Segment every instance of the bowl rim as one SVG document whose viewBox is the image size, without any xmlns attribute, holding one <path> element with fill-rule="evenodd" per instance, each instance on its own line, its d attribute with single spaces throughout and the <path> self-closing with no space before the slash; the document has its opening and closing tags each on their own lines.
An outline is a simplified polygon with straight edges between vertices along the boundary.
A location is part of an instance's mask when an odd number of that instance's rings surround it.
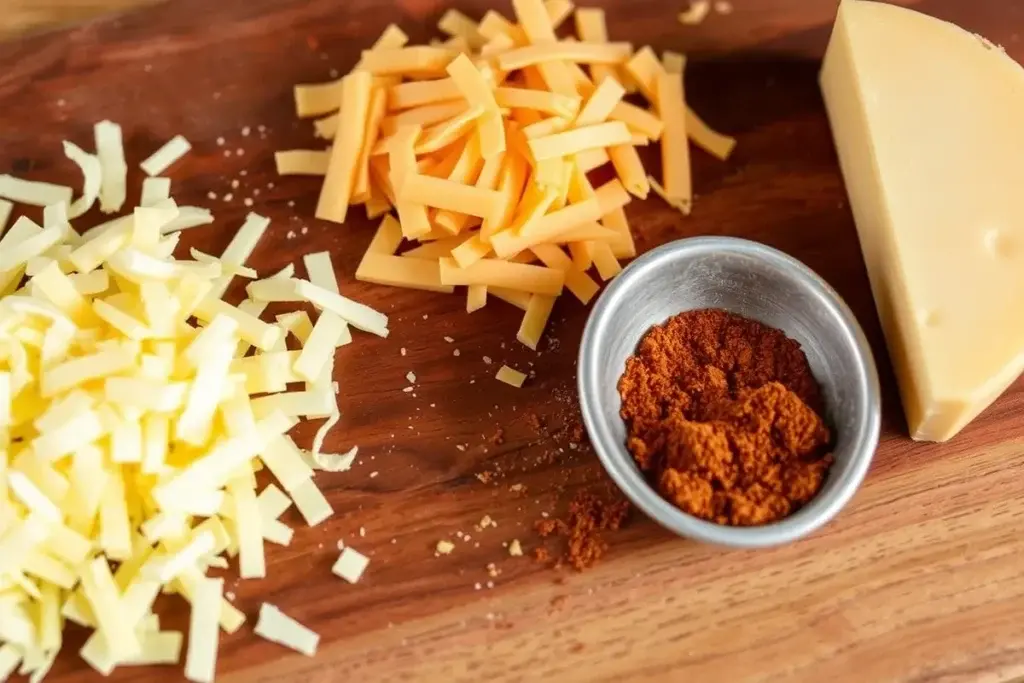
<svg viewBox="0 0 1024 683">
<path fill-rule="evenodd" d="M 803 262 L 779 250 L 759 242 L 735 237 L 706 236 L 679 239 L 656 248 L 635 259 L 607 287 L 591 310 L 584 329 L 577 361 L 577 388 L 583 421 L 601 463 L 621 491 L 651 519 L 678 535 L 703 542 L 739 548 L 761 548 L 792 542 L 817 530 L 832 520 L 850 500 L 865 478 L 877 447 L 881 422 L 879 379 L 873 353 L 860 325 L 846 303 L 830 285 Z M 710 252 L 739 253 L 768 261 L 781 270 L 789 270 L 823 302 L 841 323 L 852 340 L 859 373 L 858 382 L 866 387 L 859 401 L 866 415 L 853 436 L 852 456 L 853 462 L 825 499 L 821 499 L 813 509 L 805 507 L 790 517 L 763 526 L 733 527 L 705 521 L 682 511 L 662 498 L 636 468 L 628 451 L 612 434 L 610 425 L 601 417 L 596 405 L 600 336 L 608 328 L 610 312 L 631 285 L 651 271 L 695 254 Z"/>
</svg>

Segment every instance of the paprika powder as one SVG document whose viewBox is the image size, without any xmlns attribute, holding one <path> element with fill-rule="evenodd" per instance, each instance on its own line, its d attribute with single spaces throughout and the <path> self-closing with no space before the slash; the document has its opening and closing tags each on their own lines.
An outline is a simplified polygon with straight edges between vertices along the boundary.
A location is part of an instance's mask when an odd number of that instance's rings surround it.
<svg viewBox="0 0 1024 683">
<path fill-rule="evenodd" d="M 621 414 L 628 428 L 628 450 L 662 496 L 685 512 L 716 523 L 738 526 L 766 524 L 784 518 L 804 505 L 820 490 L 832 460 L 829 450 L 832 435 L 822 419 L 820 390 L 799 344 L 778 330 L 716 308 L 684 312 L 649 330 L 626 365 L 618 386 L 622 402 Z"/>
</svg>

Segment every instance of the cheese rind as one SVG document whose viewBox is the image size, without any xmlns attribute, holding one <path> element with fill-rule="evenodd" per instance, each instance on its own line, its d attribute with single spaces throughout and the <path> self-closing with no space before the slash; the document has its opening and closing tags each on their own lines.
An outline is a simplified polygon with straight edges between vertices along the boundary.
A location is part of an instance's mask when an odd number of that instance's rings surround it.
<svg viewBox="0 0 1024 683">
<path fill-rule="evenodd" d="M 843 0 L 821 72 L 821 84 L 877 308 L 896 373 L 912 439 L 942 442 L 952 437 L 998 397 L 1024 368 L 1024 319 L 1019 315 L 1024 298 L 1024 205 L 1020 201 L 1020 182 L 1024 175 L 1024 127 L 1024 70 L 994 45 L 958 27 L 914 11 L 882 3 Z"/>
</svg>

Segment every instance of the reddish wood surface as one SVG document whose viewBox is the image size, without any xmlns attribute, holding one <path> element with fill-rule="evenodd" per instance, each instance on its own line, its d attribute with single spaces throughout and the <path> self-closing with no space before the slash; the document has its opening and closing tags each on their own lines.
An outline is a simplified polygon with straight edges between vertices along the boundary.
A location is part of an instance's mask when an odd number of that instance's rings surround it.
<svg viewBox="0 0 1024 683">
<path fill-rule="evenodd" d="M 141 12 L 0 46 L 0 172 L 72 182 L 76 172 L 59 154 L 62 138 L 91 145 L 91 124 L 108 117 L 123 124 L 134 164 L 174 134 L 185 133 L 195 150 L 172 171 L 176 199 L 214 208 L 218 227 L 191 231 L 182 242 L 217 253 L 247 212 L 246 196 L 274 225 L 252 259 L 262 272 L 282 267 L 309 250 L 331 249 L 345 293 L 385 309 L 393 318 L 389 340 L 362 335 L 338 357 L 343 422 L 330 447 L 360 444 L 359 464 L 350 472 L 319 477 L 338 513 L 321 527 L 299 530 L 291 547 L 269 549 L 269 578 L 228 584 L 252 620 L 262 600 L 271 601 L 324 635 L 318 657 L 309 660 L 255 638 L 250 625 L 222 641 L 218 681 L 520 680 L 923 681 L 1008 680 L 1024 674 L 1024 583 L 1019 579 L 1024 553 L 1019 523 L 1024 514 L 1022 391 L 1019 383 L 950 445 L 916 444 L 907 440 L 815 77 L 835 5 L 832 0 L 735 0 L 734 12 L 688 28 L 676 23 L 677 2 L 605 0 L 613 38 L 688 52 L 687 88 L 693 106 L 713 125 L 740 138 L 728 164 L 694 153 L 696 208 L 686 221 L 655 199 L 628 207 L 641 247 L 691 235 L 726 234 L 759 239 L 805 260 L 844 295 L 866 328 L 882 364 L 886 403 L 883 440 L 866 484 L 843 515 L 811 539 L 772 551 L 729 551 L 678 540 L 639 516 L 614 536 L 607 561 L 587 573 L 556 572 L 527 558 L 509 558 L 501 543 L 518 537 L 529 551 L 539 543 L 530 528 L 543 512 L 559 513 L 580 487 L 603 486 L 605 478 L 589 446 L 570 447 L 575 414 L 574 357 L 586 311 L 574 301 L 561 300 L 542 353 L 531 353 L 513 341 L 520 314 L 499 301 L 467 317 L 463 298 L 368 286 L 351 278 L 373 228 L 359 219 L 340 227 L 311 219 L 319 185 L 314 179 L 273 177 L 273 150 L 316 145 L 308 125 L 292 118 L 291 84 L 328 79 L 332 67 L 344 72 L 389 20 L 425 38 L 447 1 L 180 0 Z M 1024 6 L 999 0 L 923 0 L 915 6 L 989 36 L 1024 59 L 1015 29 L 1024 25 Z M 329 575 L 340 538 L 374 558 L 361 584 L 352 587 Z M 67 650 L 49 680 L 72 683 L 96 677 L 74 656 L 83 634 L 69 629 Z M 537 372 L 522 391 L 495 383 L 492 372 L 504 361 Z M 448 557 L 434 558 L 433 545 L 460 530 L 473 536 Z M 115 680 L 146 681 L 170 670 L 120 669 Z M 540 437 L 527 423 L 528 412 L 543 416 L 553 435 Z M 477 17 L 491 4 L 480 0 L 457 5 Z M 488 513 L 499 527 L 478 533 L 472 526 Z M 180 606 L 168 600 L 168 623 L 183 623 Z M 415 395 L 401 392 L 410 369 L 418 376 Z M 473 476 L 484 471 L 499 473 L 488 486 Z M 488 562 L 502 570 L 488 590 Z M 489 441 L 500 426 L 506 435 L 502 446 Z"/>
</svg>

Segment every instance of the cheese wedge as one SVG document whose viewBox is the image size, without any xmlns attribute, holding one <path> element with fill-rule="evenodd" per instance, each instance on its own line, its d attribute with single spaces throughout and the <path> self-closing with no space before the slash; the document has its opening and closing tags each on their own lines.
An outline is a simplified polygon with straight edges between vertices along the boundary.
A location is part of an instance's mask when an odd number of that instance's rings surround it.
<svg viewBox="0 0 1024 683">
<path fill-rule="evenodd" d="M 821 84 L 876 304 L 896 373 L 912 439 L 943 442 L 955 435 L 1008 388 L 1024 368 L 1024 207 L 1019 194 L 1024 175 L 1024 70 L 991 43 L 956 26 L 905 8 L 860 0 L 843 0 L 822 68 Z"/>
</svg>

